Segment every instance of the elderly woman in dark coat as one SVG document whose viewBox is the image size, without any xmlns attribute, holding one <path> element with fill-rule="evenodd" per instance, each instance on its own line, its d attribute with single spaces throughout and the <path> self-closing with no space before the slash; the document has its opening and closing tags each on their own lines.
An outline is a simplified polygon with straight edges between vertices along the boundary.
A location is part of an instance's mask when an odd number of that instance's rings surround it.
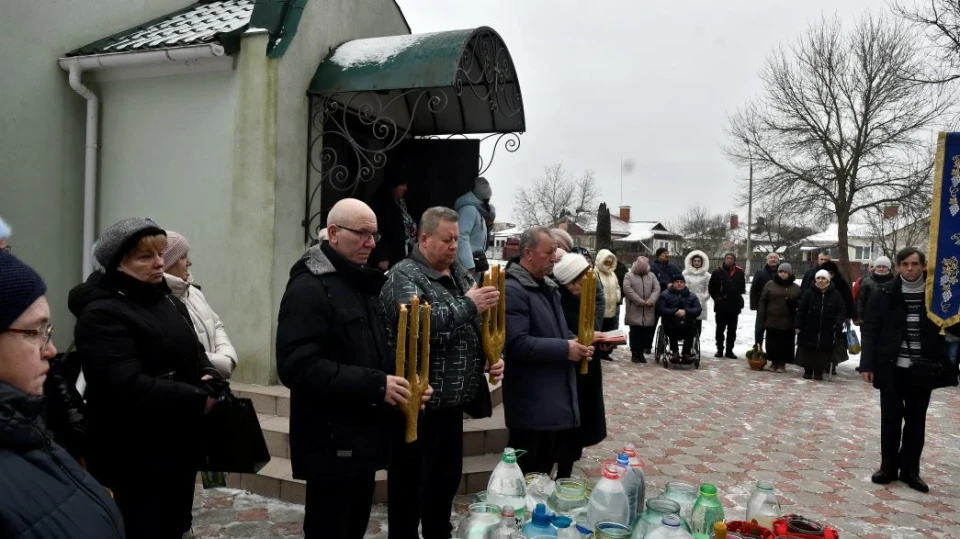
<svg viewBox="0 0 960 539">
<path fill-rule="evenodd" d="M 557 478 L 571 477 L 573 463 L 581 458 L 583 448 L 598 444 L 607 436 L 602 388 L 601 362 L 591 362 L 587 375 L 577 375 L 577 393 L 581 423 L 578 429 L 578 442 L 560 453 L 558 464 Z M 576 333 L 579 328 L 581 280 L 590 265 L 585 258 L 575 253 L 567 253 L 554 265 L 554 277 L 560 285 L 561 305 L 567 326 L 571 332 Z M 603 320 L 604 308 L 602 304 L 595 308 L 594 319 L 594 328 L 599 331 Z M 603 294 L 597 294 L 602 299 Z"/>
<path fill-rule="evenodd" d="M 98 241 L 95 256 L 106 271 L 95 284 L 82 283 L 71 291 L 68 305 L 77 318 L 74 336 L 86 380 L 87 418 L 89 422 L 88 463 L 91 473 L 112 490 L 123 517 L 128 538 L 147 537 L 179 537 L 190 531 L 195 478 L 203 455 L 202 432 L 207 423 L 204 416 L 218 403 L 214 396 L 224 379 L 209 360 L 197 337 L 186 307 L 171 295 L 163 277 L 166 234 L 154 221 L 146 218 L 129 218 L 110 226 Z"/>
<path fill-rule="evenodd" d="M 757 302 L 757 325 L 765 330 L 766 338 L 766 351 L 772 363 L 771 372 L 785 372 L 785 364 L 793 362 L 795 343 L 794 321 L 801 294 L 800 287 L 795 282 L 792 266 L 787 263 L 782 263 L 778 267 L 773 279 L 764 285 Z"/>
<path fill-rule="evenodd" d="M 815 274 L 815 285 L 803 292 L 795 321 L 795 327 L 798 337 L 797 363 L 805 369 L 803 379 L 823 380 L 823 372 L 831 367 L 833 351 L 846 316 L 845 301 L 835 289 L 831 280 L 831 276 L 827 270 L 821 269 Z"/>
</svg>

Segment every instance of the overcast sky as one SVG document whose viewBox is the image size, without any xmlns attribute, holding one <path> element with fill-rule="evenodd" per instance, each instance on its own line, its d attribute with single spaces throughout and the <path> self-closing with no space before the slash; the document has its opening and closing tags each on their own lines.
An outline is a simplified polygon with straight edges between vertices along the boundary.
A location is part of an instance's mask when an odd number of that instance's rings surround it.
<svg viewBox="0 0 960 539">
<path fill-rule="evenodd" d="M 620 155 L 637 163 L 633 172 L 623 176 L 623 204 L 632 206 L 632 220 L 671 220 L 689 205 L 697 202 L 716 212 L 735 211 L 733 194 L 746 171 L 734 168 L 720 151 L 727 115 L 761 90 L 757 73 L 774 46 L 792 43 L 811 21 L 835 14 L 850 24 L 867 9 L 885 10 L 884 0 L 683 0 L 592 0 L 398 0 L 414 33 L 489 26 L 502 36 L 511 53 L 522 88 L 527 130 L 521 137 L 521 148 L 514 154 L 499 152 L 486 177 L 492 181 L 499 220 L 512 220 L 515 188 L 541 175 L 543 165 L 560 162 L 574 175 L 592 168 L 602 190 L 603 200 L 613 207 L 620 206 Z"/>
</svg>

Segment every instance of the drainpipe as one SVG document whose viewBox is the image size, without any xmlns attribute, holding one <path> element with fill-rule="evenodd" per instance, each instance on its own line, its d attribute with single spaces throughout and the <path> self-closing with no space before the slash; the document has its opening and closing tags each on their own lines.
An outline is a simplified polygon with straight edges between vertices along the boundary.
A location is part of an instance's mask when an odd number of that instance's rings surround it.
<svg viewBox="0 0 960 539">
<path fill-rule="evenodd" d="M 74 63 L 69 66 L 69 83 L 71 88 L 87 101 L 86 112 L 85 156 L 84 179 L 83 232 L 83 256 L 81 282 L 92 272 L 91 252 L 95 233 L 94 223 L 96 208 L 97 169 L 97 155 L 99 147 L 98 139 L 99 125 L 99 98 L 87 87 L 81 81 L 81 68 L 79 63 Z"/>
<path fill-rule="evenodd" d="M 85 70 L 119 69 L 157 64 L 179 63 L 188 65 L 198 61 L 225 56 L 224 47 L 216 42 L 198 45 L 179 47 L 169 49 L 133 52 L 110 53 L 87 56 L 60 58 L 58 63 L 61 68 L 69 72 L 69 86 L 87 101 L 86 120 L 84 184 L 83 231 L 83 257 L 81 281 L 91 273 L 93 268 L 91 251 L 95 236 L 96 196 L 97 188 L 97 164 L 99 145 L 99 98 L 86 86 L 81 82 L 81 73 Z"/>
</svg>

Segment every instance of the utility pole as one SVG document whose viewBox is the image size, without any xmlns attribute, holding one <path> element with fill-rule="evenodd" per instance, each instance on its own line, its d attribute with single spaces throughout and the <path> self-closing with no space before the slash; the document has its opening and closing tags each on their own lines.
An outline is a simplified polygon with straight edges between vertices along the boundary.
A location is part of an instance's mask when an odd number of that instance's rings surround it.
<svg viewBox="0 0 960 539">
<path fill-rule="evenodd" d="M 623 157 L 621 151 L 620 160 L 620 206 L 623 207 Z"/>
<path fill-rule="evenodd" d="M 752 274 L 752 235 L 751 231 L 752 227 L 753 186 L 753 165 L 752 148 L 748 139 L 744 138 L 744 142 L 748 145 L 749 159 L 749 177 L 748 200 L 748 211 L 746 231 L 746 241 L 747 259 L 745 269 L 748 279 Z"/>
</svg>

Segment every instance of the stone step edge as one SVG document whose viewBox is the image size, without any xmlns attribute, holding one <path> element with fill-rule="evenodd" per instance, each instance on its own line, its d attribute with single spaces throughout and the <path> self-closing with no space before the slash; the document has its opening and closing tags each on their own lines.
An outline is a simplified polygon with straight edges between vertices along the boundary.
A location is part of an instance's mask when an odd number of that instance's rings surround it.
<svg viewBox="0 0 960 539">
<path fill-rule="evenodd" d="M 469 420 L 464 421 L 462 438 L 463 442 L 462 456 L 476 456 L 493 453 L 499 454 L 507 446 L 509 435 L 505 425 L 502 406 L 495 408 L 493 417 L 483 419 Z M 290 454 L 289 435 L 289 418 L 281 416 L 257 414 L 270 455 L 283 458 L 289 458 Z"/>
<path fill-rule="evenodd" d="M 290 390 L 284 386 L 280 385 L 265 386 L 238 382 L 230 382 L 231 389 L 238 397 L 251 399 L 257 413 L 285 417 L 289 417 L 290 409 Z M 502 383 L 498 382 L 497 384 L 487 384 L 490 390 L 493 406 L 496 407 L 502 404 Z"/>
<path fill-rule="evenodd" d="M 227 474 L 227 487 L 245 490 L 255 494 L 291 503 L 305 504 L 306 482 L 292 477 L 292 467 L 289 459 L 275 457 L 257 474 Z M 458 495 L 473 494 L 485 490 L 490 476 L 500 459 L 500 454 L 489 454 L 463 458 L 463 467 Z M 388 472 L 380 469 L 376 474 L 376 484 L 374 498 L 374 503 L 386 503 Z"/>
</svg>

